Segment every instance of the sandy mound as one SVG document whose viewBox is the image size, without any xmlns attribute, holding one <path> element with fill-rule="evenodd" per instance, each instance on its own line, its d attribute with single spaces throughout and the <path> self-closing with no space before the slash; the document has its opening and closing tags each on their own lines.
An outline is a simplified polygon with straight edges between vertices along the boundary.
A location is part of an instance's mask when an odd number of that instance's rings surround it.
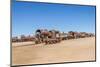
<svg viewBox="0 0 100 67">
<path fill-rule="evenodd" d="M 91 61 L 95 60 L 95 37 L 91 37 L 87 38 L 84 38 L 76 39 L 61 41 L 63 42 L 55 44 L 43 45 L 45 44 L 34 45 L 34 42 L 29 42 L 17 43 L 13 43 L 12 46 L 13 46 L 12 49 L 12 64 L 14 65 L 33 64 L 37 64 L 52 63 L 67 62 L 82 61 Z"/>
</svg>

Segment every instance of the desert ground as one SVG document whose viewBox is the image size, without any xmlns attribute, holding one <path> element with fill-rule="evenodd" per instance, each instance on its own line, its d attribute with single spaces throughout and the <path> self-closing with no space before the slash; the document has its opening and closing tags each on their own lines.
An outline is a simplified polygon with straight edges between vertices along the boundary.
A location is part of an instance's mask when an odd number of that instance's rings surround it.
<svg viewBox="0 0 100 67">
<path fill-rule="evenodd" d="M 34 42 L 28 42 L 16 43 L 12 43 L 12 65 L 20 65 L 35 64 L 39 64 L 52 63 L 67 62 L 83 61 L 94 61 L 95 59 L 95 37 L 89 37 L 87 38 L 81 38 L 77 39 L 65 40 L 60 43 L 54 44 L 49 44 L 47 45 L 43 44 L 39 44 L 35 45 Z"/>
</svg>

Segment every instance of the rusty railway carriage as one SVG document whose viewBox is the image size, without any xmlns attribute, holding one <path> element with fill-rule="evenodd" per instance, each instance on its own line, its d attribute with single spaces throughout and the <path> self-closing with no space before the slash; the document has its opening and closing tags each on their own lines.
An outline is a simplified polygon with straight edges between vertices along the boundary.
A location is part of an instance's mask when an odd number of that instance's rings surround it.
<svg viewBox="0 0 100 67">
<path fill-rule="evenodd" d="M 51 44 L 60 42 L 60 35 L 59 31 L 55 30 L 51 30 L 49 31 L 46 29 L 40 29 L 36 30 L 35 34 L 36 32 L 35 38 L 36 36 L 35 40 L 36 38 L 35 42 L 36 44 L 39 43 Z"/>
</svg>

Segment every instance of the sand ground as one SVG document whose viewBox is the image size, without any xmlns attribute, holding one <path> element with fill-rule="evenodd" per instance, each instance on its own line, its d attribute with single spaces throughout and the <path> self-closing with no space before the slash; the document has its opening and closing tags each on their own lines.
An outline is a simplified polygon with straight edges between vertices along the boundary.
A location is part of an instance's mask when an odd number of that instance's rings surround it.
<svg viewBox="0 0 100 67">
<path fill-rule="evenodd" d="M 34 42 L 30 42 L 16 43 L 12 43 L 12 64 L 14 65 L 35 64 L 53 63 L 66 62 L 82 61 L 94 61 L 95 59 L 95 37 L 88 37 L 90 38 L 85 38 L 75 39 L 62 41 L 61 43 L 54 44 L 44 45 L 46 44 L 41 44 L 35 45 Z"/>
</svg>

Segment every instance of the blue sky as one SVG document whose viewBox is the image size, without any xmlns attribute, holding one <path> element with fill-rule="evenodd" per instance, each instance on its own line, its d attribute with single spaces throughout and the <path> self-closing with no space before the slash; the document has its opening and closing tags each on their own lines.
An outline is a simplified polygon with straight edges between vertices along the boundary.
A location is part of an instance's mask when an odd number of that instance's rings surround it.
<svg viewBox="0 0 100 67">
<path fill-rule="evenodd" d="M 52 4 L 43 3 L 31 2 L 33 3 L 27 2 L 15 2 L 15 0 L 12 4 L 12 36 L 16 36 L 20 35 L 25 34 L 25 35 L 34 34 L 35 30 L 40 28 L 45 29 L 45 28 L 48 29 L 56 29 L 61 31 L 62 32 L 75 31 L 82 32 L 80 31 L 86 32 L 90 32 L 95 33 L 95 7 L 93 6 L 84 6 L 76 5 L 72 5 Z"/>
</svg>

